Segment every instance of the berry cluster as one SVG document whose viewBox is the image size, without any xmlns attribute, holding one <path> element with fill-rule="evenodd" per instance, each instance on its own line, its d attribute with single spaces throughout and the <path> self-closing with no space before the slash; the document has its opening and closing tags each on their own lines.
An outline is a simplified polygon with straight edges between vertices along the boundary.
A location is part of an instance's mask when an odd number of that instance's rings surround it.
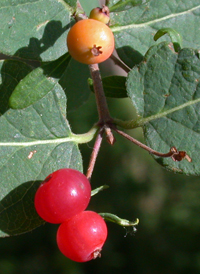
<svg viewBox="0 0 200 274">
<path fill-rule="evenodd" d="M 100 256 L 100 252 L 107 237 L 107 227 L 105 222 L 101 216 L 95 212 L 91 211 L 85 211 L 89 203 L 91 196 L 91 188 L 89 180 L 87 179 L 85 175 L 78 171 L 73 169 L 65 168 L 56 171 L 49 175 L 42 183 L 38 189 L 35 196 L 35 207 L 37 212 L 41 218 L 48 222 L 60 225 L 57 232 L 57 243 L 60 250 L 64 255 L 72 260 L 79 262 L 85 262 Z"/>
</svg>

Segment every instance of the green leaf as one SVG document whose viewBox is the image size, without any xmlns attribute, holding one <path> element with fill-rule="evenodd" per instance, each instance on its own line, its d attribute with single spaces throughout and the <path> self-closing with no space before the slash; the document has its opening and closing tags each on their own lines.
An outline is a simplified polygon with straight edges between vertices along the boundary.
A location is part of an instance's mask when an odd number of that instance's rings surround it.
<svg viewBox="0 0 200 274">
<path fill-rule="evenodd" d="M 89 84 L 88 86 L 87 81 L 90 76 L 89 70 L 87 65 L 78 62 L 71 58 L 68 52 L 57 60 L 45 63 L 42 63 L 42 68 L 46 76 L 52 78 L 60 84 L 65 92 L 67 96 L 68 106 L 68 113 L 79 107 L 87 101 L 89 97 L 90 93 Z M 77 80 L 78 77 L 78 82 Z"/>
<path fill-rule="evenodd" d="M 42 67 L 39 67 L 27 75 L 17 86 L 11 96 L 9 100 L 9 106 L 14 109 L 21 109 L 29 106 L 43 97 L 54 88 L 58 81 L 66 93 L 68 100 L 68 112 L 82 105 L 89 97 L 90 91 L 87 80 L 90 75 L 89 71 L 88 66 L 80 63 L 71 58 L 68 53 L 53 62 L 42 63 Z M 77 82 L 77 78 L 79 79 Z"/>
<path fill-rule="evenodd" d="M 57 82 L 52 79 L 46 77 L 43 72 L 43 69 L 39 67 L 27 75 L 17 86 L 11 96 L 9 100 L 9 106 L 14 109 L 20 109 L 25 108 L 42 98 L 49 92 L 53 90 L 57 84 Z"/>
<path fill-rule="evenodd" d="M 43 221 L 39 217 L 34 210 L 33 197 L 40 181 L 44 180 L 47 175 L 58 169 L 68 167 L 82 171 L 82 159 L 77 145 L 76 138 L 72 134 L 68 123 L 66 119 L 66 99 L 63 90 L 57 83 L 53 90 L 40 100 L 34 104 L 22 110 L 8 110 L 5 114 L 0 117 L 0 169 L 1 179 L 0 186 L 1 190 L 0 195 L 0 236 L 3 237 L 10 235 L 15 235 L 29 231 L 40 225 Z"/>
<path fill-rule="evenodd" d="M 127 97 L 127 93 L 125 84 L 126 80 L 126 77 L 122 76 L 109 76 L 102 79 L 102 81 L 105 95 L 107 96 L 105 97 L 119 98 L 123 98 Z M 91 82 L 91 87 L 92 91 L 94 91 L 92 83 Z"/>
<path fill-rule="evenodd" d="M 77 0 L 64 0 L 64 2 L 65 2 L 70 6 L 75 8 L 77 4 Z"/>
<path fill-rule="evenodd" d="M 165 28 L 158 30 L 158 31 L 154 36 L 154 40 L 156 41 L 161 37 L 166 34 L 168 34 L 169 35 L 174 47 L 175 51 L 178 52 L 182 47 L 182 37 L 178 32 L 171 28 Z"/>
<path fill-rule="evenodd" d="M 62 76 L 71 59 L 71 55 L 70 57 L 69 53 L 67 53 L 65 54 L 56 60 L 48 62 L 43 62 L 41 63 L 41 67 L 43 70 L 44 75 L 46 75 L 48 77 L 54 78 L 53 79 L 58 81 Z"/>
<path fill-rule="evenodd" d="M 113 11 L 117 12 L 129 9 L 136 6 L 141 5 L 148 2 L 150 0 L 120 0 L 119 2 L 118 0 L 116 4 L 112 5 L 113 4 L 109 2 L 110 11 L 113 12 Z M 116 2 L 117 1 L 110 1 L 112 2 Z"/>
<path fill-rule="evenodd" d="M 1 114 L 5 112 L 8 108 L 8 104 L 9 98 L 12 93 L 18 84 L 26 75 L 32 71 L 32 67 L 27 64 L 20 61 L 14 60 L 1 60 L 0 63 L 0 112 Z"/>
<path fill-rule="evenodd" d="M 90 93 L 90 89 L 87 81 L 90 76 L 88 65 L 83 64 L 76 61 L 72 58 L 71 59 L 65 71 L 59 81 L 59 84 L 62 86 L 66 93 L 68 101 L 68 112 L 76 110 L 76 109 L 88 100 Z"/>
<path fill-rule="evenodd" d="M 137 51 L 132 48 L 133 47 L 127 46 L 123 46 L 125 47 L 119 48 L 118 47 L 117 52 L 120 58 L 129 68 L 133 68 L 136 65 L 140 63 L 143 59 L 143 55 L 142 55 Z"/>
<path fill-rule="evenodd" d="M 184 0 L 180 1 L 162 0 L 150 0 L 148 3 L 119 12 L 111 12 L 111 28 L 114 33 L 115 37 L 116 48 L 122 48 L 128 45 L 132 47 L 142 55 L 144 55 L 151 45 L 155 45 L 153 37 L 158 30 L 164 28 L 174 28 L 183 38 L 183 47 L 198 48 L 200 43 L 200 37 L 198 33 L 198 27 L 200 24 L 200 4 L 199 0 L 190 0 L 192 1 Z M 169 37 L 165 36 L 158 41 L 161 42 L 165 40 L 170 41 Z M 111 1 L 115 3 L 117 1 Z"/>
<path fill-rule="evenodd" d="M 61 0 L 43 0 L 39 1 L 31 0 L 21 0 L 17 1 L 5 0 L 0 2 L 0 14 L 1 22 L 0 29 L 1 35 L 0 52 L 9 55 L 13 55 L 28 59 L 48 61 L 57 59 L 67 51 L 66 42 L 67 33 L 70 27 L 70 16 L 73 12 L 74 8 L 69 5 L 65 2 Z M 75 1 L 69 1 L 70 3 Z"/>
<path fill-rule="evenodd" d="M 178 54 L 174 52 L 170 45 L 165 42 L 151 48 L 147 53 L 144 60 L 139 67 L 135 67 L 129 74 L 127 84 L 128 93 L 135 107 L 140 118 L 136 121 L 135 126 L 143 126 L 145 140 L 148 146 L 162 153 L 167 153 L 173 145 L 179 150 L 186 151 L 188 155 L 192 158 L 192 164 L 183 159 L 181 162 L 175 162 L 170 158 L 161 158 L 155 157 L 160 164 L 173 171 L 187 174 L 196 175 L 200 175 L 200 159 L 199 157 L 200 145 L 199 141 L 200 137 L 200 87 L 199 83 L 200 79 L 200 61 L 198 56 L 193 49 L 186 48 L 181 50 Z"/>
<path fill-rule="evenodd" d="M 99 1 L 97 0 L 90 1 L 80 0 L 81 5 L 86 14 L 89 16 L 90 12 L 93 8 L 95 8 L 99 6 Z"/>
</svg>

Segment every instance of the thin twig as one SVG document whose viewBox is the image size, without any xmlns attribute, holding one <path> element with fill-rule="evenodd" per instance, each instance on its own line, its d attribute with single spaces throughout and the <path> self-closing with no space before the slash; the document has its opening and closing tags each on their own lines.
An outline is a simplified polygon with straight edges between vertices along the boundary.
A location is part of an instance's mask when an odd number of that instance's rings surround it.
<svg viewBox="0 0 200 274">
<path fill-rule="evenodd" d="M 139 141 L 131 136 L 120 130 L 119 130 L 115 127 L 113 127 L 113 131 L 114 130 L 119 134 L 129 140 L 133 143 L 144 149 L 150 153 L 156 156 L 165 158 L 170 157 L 175 161 L 182 161 L 180 160 L 185 159 L 189 162 L 193 161 L 192 160 L 189 156 L 185 151 L 179 151 L 174 147 L 172 147 L 168 153 L 161 153 L 152 149 Z"/>
<path fill-rule="evenodd" d="M 119 57 L 116 57 L 113 53 L 110 57 L 110 59 L 114 61 L 114 63 L 124 70 L 127 74 L 128 73 L 131 71 L 131 68 L 126 65 Z"/>
<path fill-rule="evenodd" d="M 87 177 L 89 181 L 90 180 L 92 175 L 93 171 L 95 165 L 99 150 L 100 150 L 101 145 L 103 138 L 104 129 L 101 129 L 98 133 L 98 134 L 96 138 L 92 153 L 90 159 L 89 165 L 87 170 L 86 177 Z"/>
<path fill-rule="evenodd" d="M 133 143 L 146 150 L 150 153 L 160 157 L 171 157 L 173 154 L 173 152 L 171 151 L 165 154 L 158 152 L 152 149 L 139 141 L 131 136 L 122 131 L 117 129 L 118 128 L 114 128 L 115 131 L 119 134 L 127 139 Z"/>
<path fill-rule="evenodd" d="M 98 64 L 91 64 L 93 65 L 89 65 L 89 67 L 92 79 L 93 79 L 93 83 L 96 100 L 99 117 L 99 123 L 102 124 L 110 123 L 112 120 L 111 116 L 110 116 L 103 88 L 103 86 L 100 73 Z"/>
</svg>

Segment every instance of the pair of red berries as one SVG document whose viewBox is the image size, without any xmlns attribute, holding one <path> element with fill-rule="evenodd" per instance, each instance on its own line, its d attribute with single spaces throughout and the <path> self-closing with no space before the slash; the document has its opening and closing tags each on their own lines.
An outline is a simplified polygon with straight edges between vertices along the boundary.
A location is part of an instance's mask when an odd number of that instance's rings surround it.
<svg viewBox="0 0 200 274">
<path fill-rule="evenodd" d="M 91 211 L 85 211 L 89 203 L 91 196 L 91 188 L 90 183 L 86 176 L 77 170 L 67 168 L 65 169 L 61 169 L 54 172 L 47 177 L 37 190 L 34 201 L 36 210 L 40 217 L 46 221 L 54 224 L 61 223 L 57 232 L 57 243 L 60 250 L 64 255 L 72 260 L 79 262 L 85 262 L 100 256 L 100 252 L 107 237 L 107 227 L 105 222 L 102 217 L 95 212 Z"/>
</svg>

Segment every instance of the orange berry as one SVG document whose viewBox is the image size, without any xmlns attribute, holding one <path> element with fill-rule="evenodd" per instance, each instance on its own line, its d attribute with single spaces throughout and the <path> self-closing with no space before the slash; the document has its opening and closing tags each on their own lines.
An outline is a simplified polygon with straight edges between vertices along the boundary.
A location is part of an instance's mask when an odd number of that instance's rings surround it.
<svg viewBox="0 0 200 274">
<path fill-rule="evenodd" d="M 101 22 L 93 19 L 85 19 L 79 21 L 73 25 L 68 34 L 67 39 L 67 44 L 68 50 L 72 57 L 76 60 L 82 63 L 87 64 L 91 64 L 100 63 L 104 61 L 109 58 L 112 53 L 114 49 L 114 36 L 112 32 L 108 26 Z"/>
</svg>

